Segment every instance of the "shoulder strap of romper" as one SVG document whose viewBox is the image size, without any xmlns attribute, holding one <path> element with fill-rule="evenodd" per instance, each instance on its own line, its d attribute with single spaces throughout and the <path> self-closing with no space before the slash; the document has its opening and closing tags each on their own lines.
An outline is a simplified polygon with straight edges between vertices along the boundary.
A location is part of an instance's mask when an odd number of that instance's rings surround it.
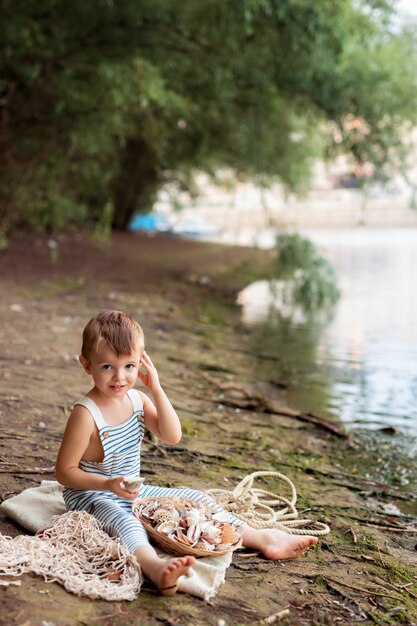
<svg viewBox="0 0 417 626">
<path fill-rule="evenodd" d="M 143 403 L 141 397 L 139 393 L 136 389 L 130 389 L 127 393 L 132 403 L 134 412 L 141 411 L 143 410 Z"/>
<path fill-rule="evenodd" d="M 93 418 L 97 426 L 98 430 L 104 427 L 108 426 L 100 410 L 95 402 L 86 396 L 84 396 L 73 405 L 81 405 L 85 407 L 89 411 Z"/>
</svg>

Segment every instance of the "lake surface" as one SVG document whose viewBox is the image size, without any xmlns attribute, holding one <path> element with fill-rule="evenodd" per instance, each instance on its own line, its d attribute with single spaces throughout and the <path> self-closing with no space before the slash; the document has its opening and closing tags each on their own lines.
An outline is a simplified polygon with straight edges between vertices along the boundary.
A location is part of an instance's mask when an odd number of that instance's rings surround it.
<svg viewBox="0 0 417 626">
<path fill-rule="evenodd" d="M 272 379 L 288 384 L 286 398 L 294 407 L 315 412 L 344 422 L 347 427 L 364 431 L 370 446 L 390 448 L 394 464 L 399 451 L 401 455 L 396 478 L 398 483 L 417 483 L 417 229 L 378 229 L 363 228 L 330 230 L 317 229 L 301 230 L 301 234 L 312 240 L 334 267 L 342 295 L 331 315 L 306 319 L 301 310 L 286 311 L 274 297 L 267 281 L 256 282 L 240 294 L 243 320 L 251 330 L 257 350 L 266 357 L 261 366 Z M 263 232 L 257 243 L 265 248 L 273 244 L 273 232 Z M 388 425 L 396 429 L 394 437 L 388 438 L 379 431 Z"/>
</svg>

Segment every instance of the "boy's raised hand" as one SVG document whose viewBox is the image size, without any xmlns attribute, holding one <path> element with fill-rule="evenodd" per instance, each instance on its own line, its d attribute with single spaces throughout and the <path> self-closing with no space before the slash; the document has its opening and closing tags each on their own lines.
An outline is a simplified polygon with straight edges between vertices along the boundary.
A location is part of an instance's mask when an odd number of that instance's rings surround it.
<svg viewBox="0 0 417 626">
<path fill-rule="evenodd" d="M 145 350 L 141 357 L 140 364 L 144 366 L 146 370 L 145 373 L 139 370 L 138 374 L 140 379 L 147 389 L 152 393 L 156 392 L 160 387 L 160 383 L 158 373 L 156 368 Z"/>
<path fill-rule="evenodd" d="M 110 491 L 116 495 L 125 499 L 133 501 L 138 497 L 139 490 L 135 490 L 134 492 L 130 492 L 121 484 L 125 477 L 123 476 L 116 477 L 107 479 L 106 484 L 106 489 Z"/>
</svg>

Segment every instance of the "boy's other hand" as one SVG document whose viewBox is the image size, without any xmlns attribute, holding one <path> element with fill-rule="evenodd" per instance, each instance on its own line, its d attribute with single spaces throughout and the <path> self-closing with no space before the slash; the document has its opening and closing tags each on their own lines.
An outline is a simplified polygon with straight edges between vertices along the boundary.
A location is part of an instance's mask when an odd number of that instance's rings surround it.
<svg viewBox="0 0 417 626">
<path fill-rule="evenodd" d="M 160 387 L 160 383 L 158 374 L 157 370 L 155 366 L 146 352 L 144 351 L 141 358 L 140 363 L 146 370 L 145 373 L 139 370 L 138 374 L 140 379 L 147 389 L 152 393 L 156 392 Z"/>
<path fill-rule="evenodd" d="M 133 501 L 138 497 L 139 490 L 135 490 L 134 492 L 130 492 L 121 484 L 125 477 L 123 476 L 117 476 L 119 477 L 110 478 L 106 480 L 106 489 L 110 491 L 116 495 L 125 499 Z"/>
</svg>

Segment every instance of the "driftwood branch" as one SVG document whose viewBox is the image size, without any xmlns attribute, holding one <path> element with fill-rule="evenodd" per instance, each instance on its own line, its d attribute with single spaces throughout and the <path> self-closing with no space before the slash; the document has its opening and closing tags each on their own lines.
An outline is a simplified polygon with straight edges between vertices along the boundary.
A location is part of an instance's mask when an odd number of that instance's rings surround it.
<svg viewBox="0 0 417 626">
<path fill-rule="evenodd" d="M 361 523 L 364 525 L 373 527 L 382 530 L 387 531 L 393 533 L 402 533 L 417 534 L 417 528 L 409 528 L 403 527 L 399 528 L 395 528 L 391 526 L 385 525 L 381 525 L 375 524 L 371 522 L 362 521 Z"/>
<path fill-rule="evenodd" d="M 412 597 L 416 599 L 417 599 L 417 594 L 416 594 L 409 589 L 410 586 L 414 584 L 415 583 L 407 583 L 403 585 L 396 585 L 380 579 L 379 577 L 376 577 L 376 580 L 379 581 L 379 584 L 385 585 L 390 588 L 398 592 L 402 592 L 404 591 Z"/>
<path fill-rule="evenodd" d="M 269 625 L 281 620 L 289 615 L 290 611 L 289 608 L 286 608 L 282 610 L 263 619 L 261 623 L 267 624 Z"/>
<path fill-rule="evenodd" d="M 200 371 L 200 375 L 210 384 L 223 392 L 234 392 L 240 394 L 243 398 L 230 397 L 225 397 L 221 399 L 222 404 L 248 410 L 261 410 L 266 413 L 294 418 L 303 421 L 311 423 L 341 438 L 346 438 L 347 434 L 342 427 L 333 422 L 310 412 L 306 413 L 277 405 L 274 401 L 257 392 L 252 392 L 242 386 L 232 383 L 221 383 L 205 372 Z M 214 401 L 218 402 L 218 398 Z"/>
<path fill-rule="evenodd" d="M 337 584 L 361 593 L 365 593 L 369 595 L 374 596 L 387 597 L 392 598 L 392 594 L 377 592 L 368 589 L 364 589 L 356 586 L 350 585 L 341 581 L 331 578 L 327 575 L 322 577 L 324 580 L 334 584 Z M 400 590 L 396 590 L 398 594 Z"/>
<path fill-rule="evenodd" d="M 41 468 L 26 469 L 4 468 L 0 468 L 0 473 L 21 474 L 51 474 L 55 473 L 55 466 L 51 466 L 53 467 Z"/>
</svg>

